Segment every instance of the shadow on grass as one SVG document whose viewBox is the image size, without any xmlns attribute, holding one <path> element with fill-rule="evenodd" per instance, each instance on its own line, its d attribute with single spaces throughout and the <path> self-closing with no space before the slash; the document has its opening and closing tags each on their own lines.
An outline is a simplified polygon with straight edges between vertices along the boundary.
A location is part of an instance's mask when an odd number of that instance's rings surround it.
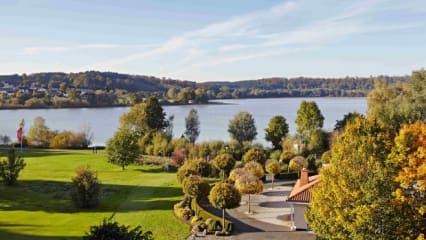
<svg viewBox="0 0 426 240">
<path fill-rule="evenodd" d="M 47 236 L 29 235 L 22 234 L 15 232 L 2 230 L 1 228 L 4 226 L 8 226 L 9 225 L 0 224 L 0 239 L 15 240 L 77 240 L 77 239 L 81 240 L 83 238 L 82 237 L 62 236 Z M 31 225 L 24 225 L 27 226 L 33 226 Z"/>
<path fill-rule="evenodd" d="M 162 166 L 158 166 L 154 165 L 155 166 L 150 166 L 150 168 L 146 169 L 139 169 L 135 170 L 143 173 L 163 173 L 164 171 L 163 167 Z"/>
<path fill-rule="evenodd" d="M 16 154 L 22 156 L 23 158 L 30 157 L 37 157 L 52 156 L 67 155 L 71 155 L 76 153 L 74 151 L 74 153 L 70 151 L 64 150 L 41 149 L 29 148 L 24 148 L 22 152 L 22 154 L 19 148 L 15 148 L 16 152 Z M 6 157 L 8 152 L 9 148 L 0 148 L 0 157 Z"/>
<path fill-rule="evenodd" d="M 34 180 L 30 181 L 20 181 L 18 186 L 10 187 L 4 186 L 0 186 L 0 211 L 14 211 L 18 210 L 27 211 L 39 211 L 65 213 L 86 212 L 125 212 L 147 210 L 168 210 L 173 209 L 173 205 L 179 201 L 174 198 L 184 195 L 180 187 L 148 186 L 117 185 L 107 184 L 102 184 L 100 199 L 100 203 L 96 208 L 90 209 L 86 209 L 76 208 L 73 204 L 70 196 L 71 184 L 65 182 L 47 181 Z"/>
</svg>

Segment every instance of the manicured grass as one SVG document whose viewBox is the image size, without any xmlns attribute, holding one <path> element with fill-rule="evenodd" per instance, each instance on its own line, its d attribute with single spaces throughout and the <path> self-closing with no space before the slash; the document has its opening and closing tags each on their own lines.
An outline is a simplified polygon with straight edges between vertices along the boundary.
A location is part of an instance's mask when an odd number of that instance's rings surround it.
<svg viewBox="0 0 426 240">
<path fill-rule="evenodd" d="M 173 205 L 183 198 L 183 193 L 174 173 L 163 173 L 160 166 L 130 166 L 122 172 L 121 167 L 108 163 L 103 153 L 94 154 L 90 151 L 74 150 L 53 151 L 45 150 L 24 150 L 24 158 L 27 165 L 20 175 L 18 185 L 13 187 L 7 187 L 0 183 L 0 239 L 12 240 L 17 239 L 47 240 L 56 239 L 80 239 L 91 225 L 99 224 L 103 218 L 108 217 L 115 213 L 115 218 L 119 223 L 133 226 L 141 225 L 143 230 L 151 230 L 154 234 L 155 239 L 183 239 L 189 232 L 189 227 L 175 218 L 172 211 Z M 75 169 L 81 165 L 88 165 L 97 172 L 103 186 L 100 206 L 94 209 L 84 210 L 74 207 L 70 200 L 69 193 L 71 179 L 75 174 Z M 0 155 L 4 160 L 5 152 L 0 150 Z"/>
</svg>

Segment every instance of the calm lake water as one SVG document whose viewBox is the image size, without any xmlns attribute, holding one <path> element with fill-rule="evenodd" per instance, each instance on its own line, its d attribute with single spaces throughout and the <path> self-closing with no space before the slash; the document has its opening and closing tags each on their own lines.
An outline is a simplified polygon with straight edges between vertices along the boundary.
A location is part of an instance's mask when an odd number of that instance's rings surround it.
<svg viewBox="0 0 426 240">
<path fill-rule="evenodd" d="M 226 104 L 195 105 L 189 106 L 164 106 L 165 112 L 169 115 L 173 114 L 175 117 L 174 122 L 174 137 L 178 137 L 183 134 L 185 127 L 185 118 L 191 108 L 195 108 L 198 112 L 200 119 L 200 125 L 201 131 L 198 142 L 210 140 L 222 140 L 227 141 L 230 139 L 227 131 L 229 120 L 233 118 L 239 111 L 247 111 L 251 113 L 255 120 L 258 133 L 256 140 L 265 145 L 268 143 L 264 140 L 264 131 L 271 117 L 275 115 L 282 115 L 286 118 L 290 128 L 290 133 L 294 135 L 296 127 L 294 122 L 301 100 L 315 101 L 318 105 L 325 118 L 324 127 L 325 130 L 332 130 L 337 120 L 342 119 L 344 114 L 355 111 L 364 114 L 367 109 L 367 105 L 366 98 L 271 98 L 269 99 L 254 99 L 220 100 L 212 101 Z M 59 130 L 70 130 L 77 131 L 82 125 L 86 123 L 90 124 L 94 137 L 94 143 L 103 145 L 113 134 L 119 126 L 119 119 L 121 115 L 129 110 L 129 107 L 116 107 L 110 108 L 50 109 L 18 110 L 0 110 L 0 134 L 6 134 L 16 141 L 16 130 L 21 119 L 25 119 L 26 125 L 23 132 L 27 132 L 33 123 L 34 117 L 41 116 L 46 120 L 46 124 L 50 129 Z"/>
</svg>

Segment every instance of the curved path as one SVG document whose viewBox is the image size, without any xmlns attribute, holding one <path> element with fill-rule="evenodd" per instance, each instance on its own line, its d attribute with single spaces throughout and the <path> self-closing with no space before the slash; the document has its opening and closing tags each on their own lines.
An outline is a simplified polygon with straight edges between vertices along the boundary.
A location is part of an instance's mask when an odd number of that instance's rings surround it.
<svg viewBox="0 0 426 240">
<path fill-rule="evenodd" d="M 251 210 L 255 213 L 251 214 L 247 214 L 248 208 L 248 196 L 243 196 L 241 206 L 235 209 L 227 210 L 226 218 L 233 222 L 235 229 L 232 236 L 224 237 L 208 236 L 194 238 L 197 239 L 210 239 L 243 240 L 276 239 L 285 240 L 289 239 L 302 240 L 314 240 L 315 236 L 313 233 L 304 231 L 290 231 L 290 208 L 285 201 L 291 190 L 295 182 L 293 181 L 282 181 L 274 183 L 274 190 L 270 189 L 270 183 L 265 183 L 264 190 L 261 194 L 251 195 Z M 213 208 L 207 204 L 202 204 L 204 209 L 218 216 L 221 216 L 221 210 Z M 187 239 L 193 239 L 192 237 Z"/>
</svg>

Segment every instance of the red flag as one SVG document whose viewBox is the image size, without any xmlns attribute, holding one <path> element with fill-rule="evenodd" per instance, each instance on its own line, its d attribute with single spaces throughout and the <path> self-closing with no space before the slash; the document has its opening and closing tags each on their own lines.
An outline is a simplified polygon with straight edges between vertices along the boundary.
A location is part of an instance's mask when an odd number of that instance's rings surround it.
<svg viewBox="0 0 426 240">
<path fill-rule="evenodd" d="M 21 127 L 20 126 L 17 130 L 17 137 L 19 142 L 22 142 L 23 138 L 22 140 L 23 131 L 23 128 Z"/>
</svg>

